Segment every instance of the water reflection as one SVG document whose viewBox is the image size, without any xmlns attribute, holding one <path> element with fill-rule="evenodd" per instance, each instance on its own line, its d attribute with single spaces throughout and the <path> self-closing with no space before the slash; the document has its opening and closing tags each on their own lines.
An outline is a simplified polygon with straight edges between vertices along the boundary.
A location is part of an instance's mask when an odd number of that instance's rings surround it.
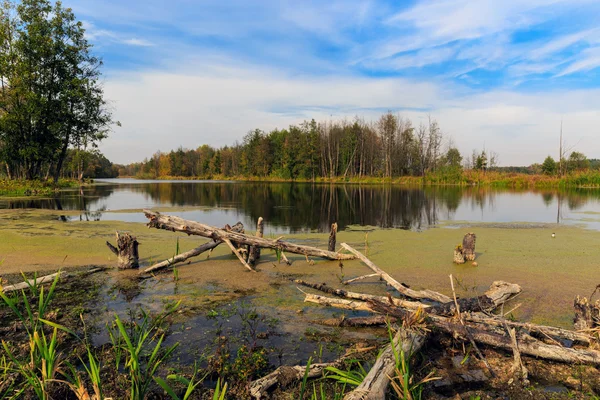
<svg viewBox="0 0 600 400">
<path fill-rule="evenodd" d="M 241 221 L 248 226 L 253 226 L 257 218 L 261 215 L 274 230 L 295 232 L 310 230 L 327 231 L 330 224 L 336 221 L 342 230 L 349 225 L 370 225 L 384 228 L 425 229 L 441 221 L 510 222 L 579 223 L 584 222 L 594 229 L 600 229 L 600 190 L 586 190 L 555 191 L 549 190 L 503 190 L 475 187 L 442 187 L 408 188 L 399 186 L 367 185 L 347 185 L 241 182 L 152 182 L 128 183 L 125 179 L 74 190 L 63 191 L 56 198 L 36 199 L 0 200 L 0 208 L 9 209 L 38 208 L 71 211 L 61 216 L 61 220 L 97 221 L 101 219 L 113 219 L 136 222 L 145 221 L 142 213 L 121 211 L 160 207 L 184 208 L 171 213 L 217 225 Z M 74 210 L 81 212 L 78 216 L 71 215 Z"/>
</svg>

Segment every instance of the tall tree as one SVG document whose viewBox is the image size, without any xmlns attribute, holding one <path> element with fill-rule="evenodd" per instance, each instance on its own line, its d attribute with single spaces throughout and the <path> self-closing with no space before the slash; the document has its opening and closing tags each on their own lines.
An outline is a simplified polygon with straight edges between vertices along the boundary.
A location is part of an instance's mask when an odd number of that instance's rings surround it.
<svg viewBox="0 0 600 400">
<path fill-rule="evenodd" d="M 59 178 L 69 146 L 82 150 L 94 149 L 99 141 L 105 138 L 112 123 L 111 114 L 103 97 L 103 90 L 99 82 L 101 61 L 91 53 L 91 46 L 86 40 L 82 23 L 76 19 L 71 10 L 63 7 L 60 2 L 52 3 L 48 0 L 22 0 L 17 4 L 6 0 L 0 11 L 0 134 L 2 149 L 0 156 L 10 171 L 11 176 L 30 179 L 39 178 L 52 172 L 55 180 Z"/>
</svg>

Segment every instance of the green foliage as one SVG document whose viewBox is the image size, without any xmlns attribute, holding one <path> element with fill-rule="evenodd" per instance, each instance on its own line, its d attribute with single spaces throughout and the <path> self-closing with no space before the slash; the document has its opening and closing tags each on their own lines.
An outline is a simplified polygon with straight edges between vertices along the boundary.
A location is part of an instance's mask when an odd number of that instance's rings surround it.
<svg viewBox="0 0 600 400">
<path fill-rule="evenodd" d="M 541 166 L 542 173 L 546 175 L 555 175 L 557 171 L 557 166 L 556 162 L 551 156 L 547 156 Z"/>
<path fill-rule="evenodd" d="M 85 150 L 96 147 L 98 142 L 104 138 L 112 123 L 111 115 L 103 98 L 103 91 L 100 81 L 100 69 L 102 62 L 91 53 L 91 46 L 86 39 L 83 24 L 76 19 L 71 9 L 63 7 L 61 3 L 47 0 L 29 0 L 13 1 L 9 0 L 0 5 L 0 158 L 9 178 L 24 178 L 29 180 L 39 178 L 50 169 L 56 181 L 60 175 L 69 147 Z"/>
<path fill-rule="evenodd" d="M 154 381 L 174 400 L 185 400 L 189 399 L 196 389 L 204 380 L 209 374 L 205 374 L 201 377 L 197 379 L 198 369 L 196 363 L 194 366 L 194 372 L 191 378 L 188 379 L 180 375 L 173 374 L 167 375 L 167 380 L 174 381 L 181 384 L 185 386 L 185 392 L 181 397 L 177 395 L 176 390 L 172 387 L 163 379 L 157 376 L 153 377 Z M 219 382 L 216 386 L 219 387 Z"/>
</svg>

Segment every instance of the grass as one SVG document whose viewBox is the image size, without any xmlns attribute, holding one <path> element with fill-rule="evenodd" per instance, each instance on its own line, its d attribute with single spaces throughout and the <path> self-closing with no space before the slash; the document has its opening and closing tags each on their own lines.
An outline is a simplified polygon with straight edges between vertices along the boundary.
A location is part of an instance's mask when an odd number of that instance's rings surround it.
<svg viewBox="0 0 600 400">
<path fill-rule="evenodd" d="M 37 180 L 33 181 L 0 179 L 0 196 L 12 197 L 33 196 L 46 196 L 55 194 L 59 189 L 79 187 L 79 183 L 74 180 L 69 180 L 61 179 L 55 184 L 51 181 L 41 181 Z"/>
</svg>

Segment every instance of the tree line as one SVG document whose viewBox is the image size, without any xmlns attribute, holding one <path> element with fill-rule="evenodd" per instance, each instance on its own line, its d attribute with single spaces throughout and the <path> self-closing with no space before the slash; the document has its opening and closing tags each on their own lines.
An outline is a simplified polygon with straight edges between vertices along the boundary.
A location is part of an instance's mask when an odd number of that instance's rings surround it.
<svg viewBox="0 0 600 400">
<path fill-rule="evenodd" d="M 105 138 L 113 123 L 110 110 L 103 96 L 103 89 L 100 83 L 102 61 L 91 53 L 92 45 L 88 43 L 82 23 L 76 19 L 71 9 L 63 7 L 61 3 L 47 0 L 23 0 L 16 2 L 8 0 L 0 4 L 0 164 L 3 172 L 8 178 L 29 179 L 58 179 L 66 165 L 75 158 L 80 162 L 79 171 L 84 169 L 84 153 L 95 149 L 99 141 Z M 80 157 L 73 157 L 73 150 L 77 150 Z"/>
<path fill-rule="evenodd" d="M 241 143 L 217 148 L 206 145 L 190 150 L 181 148 L 168 153 L 159 151 L 141 162 L 119 167 L 119 175 L 148 178 L 173 177 L 250 177 L 311 180 L 318 178 L 332 178 L 422 176 L 428 173 L 460 174 L 463 167 L 481 169 L 492 167 L 497 163 L 497 157 L 493 152 L 490 157 L 485 151 L 474 151 L 472 155 L 464 158 L 449 138 L 444 135 L 437 121 L 432 118 L 416 126 L 408 119 L 388 111 L 372 123 L 357 117 L 352 121 L 327 121 L 318 123 L 313 119 L 285 129 L 275 129 L 269 132 L 256 129 L 246 134 Z"/>
</svg>

